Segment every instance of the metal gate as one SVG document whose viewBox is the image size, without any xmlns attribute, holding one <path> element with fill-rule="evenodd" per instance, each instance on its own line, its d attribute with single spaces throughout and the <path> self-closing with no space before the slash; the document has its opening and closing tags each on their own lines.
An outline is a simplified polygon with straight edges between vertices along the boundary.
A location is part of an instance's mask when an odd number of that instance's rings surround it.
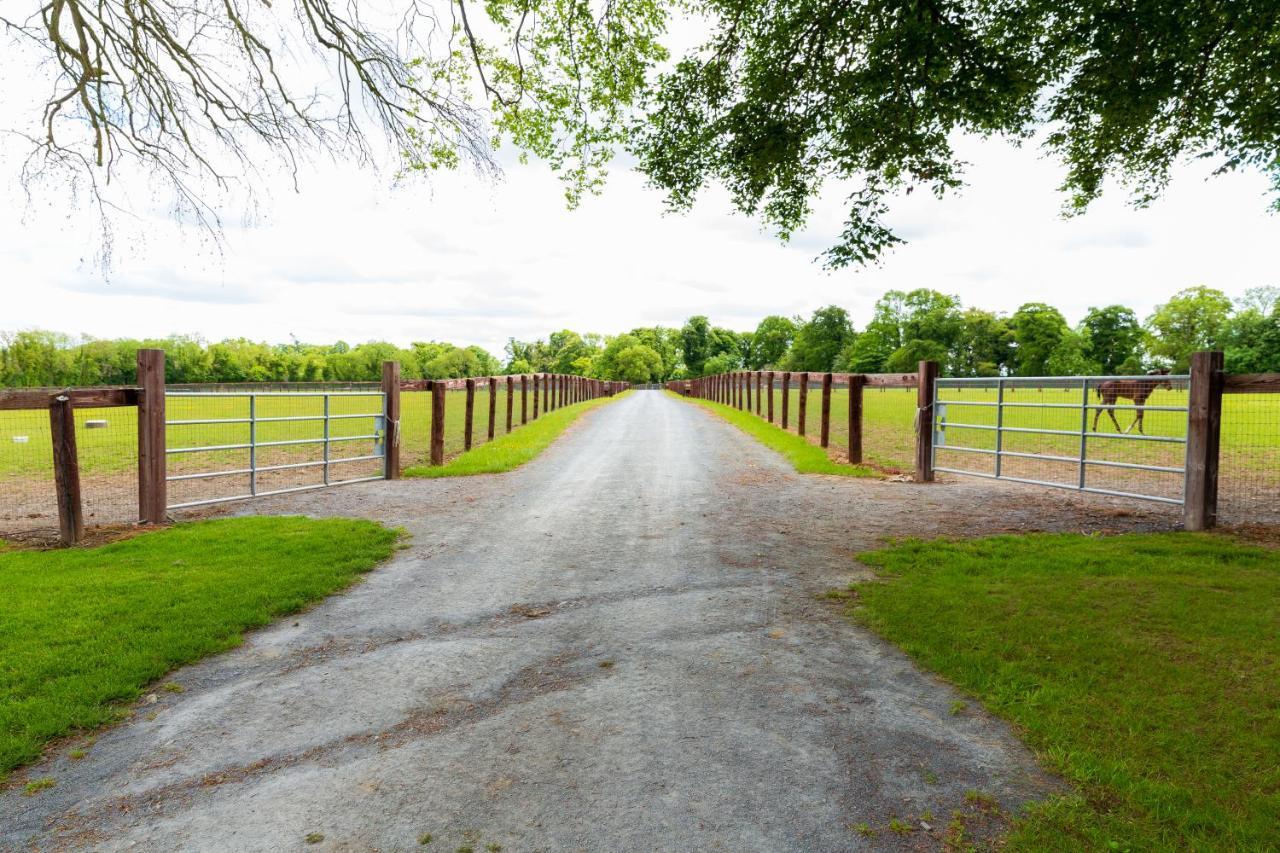
<svg viewBox="0 0 1280 853">
<path fill-rule="evenodd" d="M 1022 377 L 937 379 L 933 398 L 932 461 L 935 470 L 1180 505 L 1184 504 L 1189 376 L 1145 375 L 1114 377 Z"/>
<path fill-rule="evenodd" d="M 177 483 L 244 477 L 247 490 L 167 504 L 169 510 L 385 478 L 386 395 L 380 391 L 232 392 L 171 391 L 166 393 L 166 443 L 167 471 L 166 480 L 170 485 Z M 319 482 L 270 484 L 264 489 L 263 474 L 270 474 L 281 482 L 287 478 L 282 472 L 300 472 L 319 468 Z M 361 473 L 347 476 L 356 463 L 378 462 L 376 474 Z M 350 455 L 341 455 L 339 448 L 357 447 Z M 318 448 L 320 458 L 295 458 L 313 455 Z"/>
</svg>

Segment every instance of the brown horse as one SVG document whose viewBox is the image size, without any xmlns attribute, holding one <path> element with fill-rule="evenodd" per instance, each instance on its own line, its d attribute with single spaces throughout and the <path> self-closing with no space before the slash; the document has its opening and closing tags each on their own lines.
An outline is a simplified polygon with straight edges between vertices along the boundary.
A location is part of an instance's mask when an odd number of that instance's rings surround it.
<svg viewBox="0 0 1280 853">
<path fill-rule="evenodd" d="M 1103 404 L 1096 408 L 1092 431 L 1097 432 L 1099 418 L 1103 411 L 1107 411 L 1117 430 L 1127 435 L 1136 424 L 1139 433 L 1144 433 L 1143 427 L 1144 407 L 1148 398 L 1159 388 L 1172 389 L 1172 382 L 1166 378 L 1160 379 L 1113 379 L 1102 382 L 1095 388 Z M 1132 400 L 1136 408 L 1135 422 L 1127 429 L 1122 430 L 1116 418 L 1114 406 L 1120 398 Z M 1150 370 L 1149 376 L 1164 376 L 1168 374 L 1168 370 Z"/>
</svg>

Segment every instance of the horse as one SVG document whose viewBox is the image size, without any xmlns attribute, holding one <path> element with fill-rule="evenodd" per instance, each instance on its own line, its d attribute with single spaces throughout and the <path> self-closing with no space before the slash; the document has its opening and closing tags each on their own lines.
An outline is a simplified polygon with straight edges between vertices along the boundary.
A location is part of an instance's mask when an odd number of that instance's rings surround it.
<svg viewBox="0 0 1280 853">
<path fill-rule="evenodd" d="M 1103 404 L 1096 408 L 1092 431 L 1097 432 L 1099 418 L 1103 411 L 1107 411 L 1118 432 L 1128 434 L 1136 424 L 1139 433 L 1145 434 L 1143 428 L 1144 407 L 1148 398 L 1159 388 L 1172 389 L 1172 382 L 1166 378 L 1160 379 L 1115 379 L 1103 381 L 1095 389 Z M 1116 418 L 1114 406 L 1120 398 L 1132 400 L 1136 408 L 1135 422 L 1127 429 L 1122 430 Z M 1166 369 L 1148 371 L 1148 376 L 1166 376 L 1170 372 Z"/>
</svg>

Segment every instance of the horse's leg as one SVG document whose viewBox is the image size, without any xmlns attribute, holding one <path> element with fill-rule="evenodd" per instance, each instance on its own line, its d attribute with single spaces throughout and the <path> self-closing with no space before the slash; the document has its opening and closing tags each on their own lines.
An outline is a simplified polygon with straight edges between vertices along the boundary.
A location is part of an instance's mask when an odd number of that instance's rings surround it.
<svg viewBox="0 0 1280 853">
<path fill-rule="evenodd" d="M 1136 418 L 1135 423 L 1140 434 L 1145 434 L 1143 425 L 1144 409 L 1140 407 L 1136 411 Z"/>
<path fill-rule="evenodd" d="M 1112 397 L 1105 401 L 1109 408 L 1107 410 L 1110 418 L 1114 425 L 1117 432 L 1122 432 L 1122 429 L 1119 424 L 1116 416 L 1114 407 L 1118 397 Z"/>
</svg>

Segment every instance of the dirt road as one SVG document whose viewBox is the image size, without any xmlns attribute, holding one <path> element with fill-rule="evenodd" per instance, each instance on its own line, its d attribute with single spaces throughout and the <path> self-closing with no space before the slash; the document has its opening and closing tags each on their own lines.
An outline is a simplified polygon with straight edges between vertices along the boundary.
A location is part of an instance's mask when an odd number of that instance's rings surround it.
<svg viewBox="0 0 1280 853">
<path fill-rule="evenodd" d="M 153 695 L 127 722 L 103 734 L 83 761 L 57 757 L 28 775 L 56 777 L 57 786 L 30 798 L 13 789 L 0 796 L 0 848 L 414 850 L 429 835 L 434 850 L 791 850 L 938 847 L 947 818 L 971 789 L 991 793 L 1009 810 L 1053 786 L 1004 726 L 970 709 L 953 715 L 954 691 L 913 668 L 903 654 L 850 624 L 819 594 L 856 576 L 855 553 L 885 536 L 1053 526 L 1071 529 L 1172 524 L 1172 517 L 1116 512 L 1112 503 L 977 482 L 930 486 L 797 476 L 775 456 L 710 414 L 655 392 L 640 392 L 591 414 L 534 463 L 507 476 L 365 484 L 244 506 L 238 510 L 367 516 L 409 528 L 412 545 L 348 593 L 249 638 L 241 648 L 174 674 L 186 692 Z M 885 829 L 894 817 L 914 829 L 907 835 Z"/>
</svg>

